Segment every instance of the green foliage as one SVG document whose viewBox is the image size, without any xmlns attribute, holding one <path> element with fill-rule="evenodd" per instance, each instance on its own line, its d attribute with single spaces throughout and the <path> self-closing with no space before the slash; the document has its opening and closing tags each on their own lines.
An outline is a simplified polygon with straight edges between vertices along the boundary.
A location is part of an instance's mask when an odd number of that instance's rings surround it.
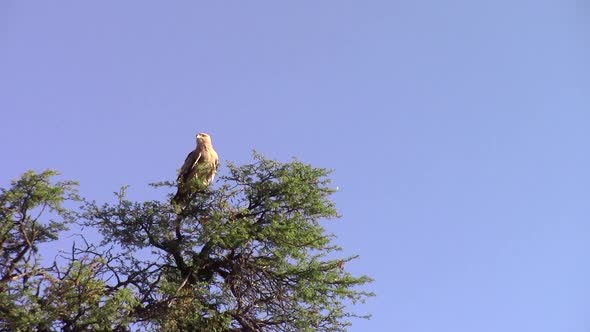
<svg viewBox="0 0 590 332">
<path fill-rule="evenodd" d="M 68 199 L 77 200 L 74 182 L 51 183 L 50 178 L 56 174 L 50 171 L 39 174 L 27 172 L 0 196 L 2 273 L 0 283 L 0 330 L 31 331 L 125 331 L 129 329 L 183 331 L 343 331 L 350 323 L 350 318 L 361 317 L 348 309 L 351 304 L 364 301 L 371 293 L 358 289 L 372 280 L 366 276 L 353 276 L 343 268 L 344 263 L 357 257 L 338 257 L 339 247 L 332 243 L 332 237 L 320 224 L 339 217 L 330 196 L 335 192 L 330 186 L 329 171 L 296 161 L 285 163 L 266 159 L 256 153 L 253 163 L 240 166 L 228 164 L 228 175 L 221 177 L 219 188 L 196 191 L 183 206 L 158 201 L 132 202 L 126 198 L 126 187 L 120 191 L 114 204 L 100 204 L 86 200 L 77 214 L 63 208 L 61 204 Z M 59 231 L 74 220 L 88 229 L 97 229 L 104 239 L 98 244 L 74 245 L 68 255 L 48 266 L 40 267 L 34 251 L 37 244 L 57 239 Z M 30 216 L 32 211 L 44 206 L 61 220 L 43 222 Z M 16 242 L 29 249 L 27 261 L 19 258 L 19 248 Z M 174 187 L 175 183 L 163 182 L 154 187 Z"/>
<path fill-rule="evenodd" d="M 44 282 L 50 279 L 50 268 L 41 266 L 38 252 L 40 244 L 56 240 L 60 231 L 65 230 L 67 224 L 72 222 L 74 215 L 62 206 L 63 201 L 77 199 L 75 182 L 69 181 L 51 183 L 51 178 L 58 174 L 54 171 L 48 170 L 38 174 L 30 170 L 22 175 L 20 179 L 12 181 L 10 189 L 0 189 L 0 318 L 0 330 L 28 331 L 31 326 L 41 326 L 49 324 L 48 313 L 44 313 L 41 304 Z M 53 218 L 45 218 L 48 213 Z"/>
</svg>

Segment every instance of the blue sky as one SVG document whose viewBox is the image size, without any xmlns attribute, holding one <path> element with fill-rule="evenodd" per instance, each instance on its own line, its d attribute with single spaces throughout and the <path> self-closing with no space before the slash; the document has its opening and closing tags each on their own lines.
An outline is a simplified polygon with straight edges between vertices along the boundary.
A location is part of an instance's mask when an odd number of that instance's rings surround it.
<svg viewBox="0 0 590 332">
<path fill-rule="evenodd" d="M 64 177 L 80 181 L 83 196 L 106 201 L 121 185 L 129 184 L 132 199 L 147 199 L 159 195 L 146 186 L 150 182 L 172 178 L 194 144 L 194 134 L 208 131 L 223 161 L 249 162 L 252 150 L 287 162 L 292 156 L 316 166 L 334 169 L 333 181 L 340 189 L 334 198 L 343 217 L 328 226 L 348 254 L 362 255 L 347 267 L 356 274 L 366 273 L 377 280 L 368 288 L 378 295 L 357 310 L 375 315 L 370 321 L 355 321 L 351 331 L 455 332 L 588 331 L 590 327 L 590 201 L 589 20 L 590 9 L 574 1 L 408 1 L 167 1 L 0 1 L 0 144 L 4 157 L 0 166 L 2 187 L 27 169 L 58 169 Z"/>
</svg>

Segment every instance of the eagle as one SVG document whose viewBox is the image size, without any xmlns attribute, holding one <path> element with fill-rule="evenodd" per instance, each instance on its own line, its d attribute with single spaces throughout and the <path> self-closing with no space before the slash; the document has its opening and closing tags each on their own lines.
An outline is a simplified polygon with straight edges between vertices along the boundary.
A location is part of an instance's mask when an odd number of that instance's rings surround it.
<svg viewBox="0 0 590 332">
<path fill-rule="evenodd" d="M 185 204 L 191 194 L 205 189 L 213 180 L 219 166 L 219 160 L 217 152 L 213 148 L 210 135 L 205 133 L 200 133 L 196 135 L 196 148 L 188 154 L 180 171 L 177 180 L 177 192 L 172 201 L 176 205 L 181 204 Z"/>
</svg>

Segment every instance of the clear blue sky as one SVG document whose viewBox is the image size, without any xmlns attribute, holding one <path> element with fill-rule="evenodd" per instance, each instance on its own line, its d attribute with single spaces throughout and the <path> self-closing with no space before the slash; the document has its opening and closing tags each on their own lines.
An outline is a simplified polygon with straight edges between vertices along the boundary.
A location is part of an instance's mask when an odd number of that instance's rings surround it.
<svg viewBox="0 0 590 332">
<path fill-rule="evenodd" d="M 193 144 L 196 132 L 209 132 L 222 159 L 240 163 L 250 160 L 251 149 L 287 162 L 292 156 L 314 165 L 334 169 L 333 180 L 340 190 L 334 197 L 343 218 L 328 226 L 348 254 L 360 253 L 361 258 L 347 266 L 354 274 L 367 273 L 377 280 L 368 288 L 379 294 L 357 310 L 374 314 L 372 321 L 356 321 L 351 331 L 454 332 L 586 332 L 590 330 L 590 74 L 590 8 L 569 0 L 405 1 L 28 1 L 6 0 L 0 2 L 0 166 L 2 187 L 27 169 L 57 168 L 67 178 L 79 180 L 83 196 L 106 201 L 122 184 L 129 184 L 131 198 L 144 199 L 155 196 L 146 183 L 173 178 Z"/>
</svg>

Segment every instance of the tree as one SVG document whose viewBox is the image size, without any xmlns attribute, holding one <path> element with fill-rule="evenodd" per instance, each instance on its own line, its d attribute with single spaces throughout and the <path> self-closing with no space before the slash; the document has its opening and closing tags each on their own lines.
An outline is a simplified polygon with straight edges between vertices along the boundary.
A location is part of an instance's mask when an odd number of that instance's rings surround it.
<svg viewBox="0 0 590 332">
<path fill-rule="evenodd" d="M 116 194 L 117 202 L 101 204 L 85 200 L 76 212 L 62 208 L 62 201 L 77 200 L 74 182 L 50 183 L 55 172 L 27 173 L 0 196 L 0 242 L 0 330 L 21 331 L 118 331 L 141 330 L 192 331 L 342 331 L 350 324 L 349 317 L 361 317 L 347 308 L 373 294 L 358 288 L 371 281 L 367 276 L 354 277 L 344 269 L 344 263 L 358 257 L 336 257 L 340 248 L 332 243 L 333 236 L 326 233 L 320 222 L 339 217 L 330 196 L 335 191 L 329 187 L 329 171 L 295 161 L 284 163 L 266 159 L 256 153 L 253 163 L 240 166 L 229 164 L 229 174 L 221 177 L 221 187 L 195 192 L 181 211 L 169 204 L 171 195 L 164 201 L 132 202 L 126 196 L 126 187 Z M 99 243 L 90 243 L 83 239 L 49 265 L 41 267 L 37 251 L 40 244 L 56 240 L 59 232 L 72 222 L 98 230 L 104 239 Z M 61 221 L 41 222 L 44 207 Z M 152 184 L 157 188 L 175 187 L 171 181 Z M 33 219 L 30 211 L 42 212 Z"/>
<path fill-rule="evenodd" d="M 11 188 L 0 190 L 0 331 L 57 331 L 120 330 L 134 319 L 129 314 L 136 302 L 131 289 L 119 289 L 111 292 L 105 287 L 106 281 L 96 272 L 97 260 L 90 260 L 74 247 L 70 258 L 60 266 L 57 259 L 51 264 L 43 266 L 39 251 L 42 245 L 57 240 L 59 232 L 67 229 L 67 225 L 76 221 L 77 214 L 63 207 L 65 201 L 79 201 L 76 190 L 77 183 L 70 181 L 65 181 L 52 184 L 50 179 L 58 174 L 54 171 L 45 171 L 39 174 L 28 170 L 19 180 L 13 181 Z"/>
</svg>

